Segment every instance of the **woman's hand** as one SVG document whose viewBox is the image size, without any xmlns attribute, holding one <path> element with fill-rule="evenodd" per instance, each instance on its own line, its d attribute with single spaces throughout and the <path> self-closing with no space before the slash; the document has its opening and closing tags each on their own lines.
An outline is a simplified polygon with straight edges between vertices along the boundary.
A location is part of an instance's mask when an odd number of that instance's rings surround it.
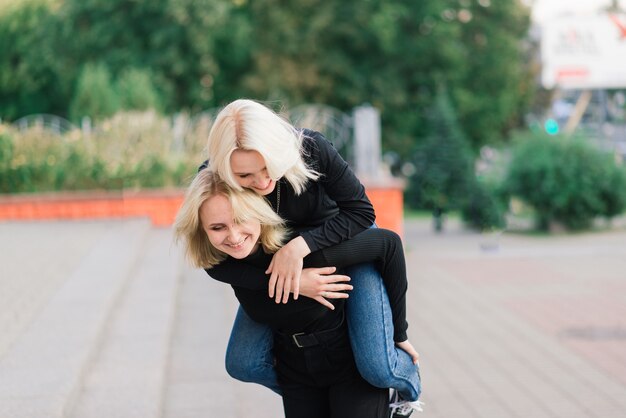
<svg viewBox="0 0 626 418">
<path fill-rule="evenodd" d="M 303 262 L 303 258 L 310 253 L 310 249 L 302 237 L 298 236 L 292 240 L 275 253 L 265 274 L 271 274 L 268 287 L 269 298 L 275 297 L 276 304 L 281 301 L 285 304 L 288 300 L 291 291 L 294 295 L 294 299 L 298 299 L 300 284 L 300 276 L 302 272 Z"/>
<path fill-rule="evenodd" d="M 417 365 L 419 364 L 419 354 L 408 340 L 407 340 L 403 342 L 396 342 L 396 345 L 410 355 L 412 359 L 414 364 Z"/>
<path fill-rule="evenodd" d="M 344 275 L 332 274 L 336 271 L 336 267 L 324 267 L 322 268 L 307 268 L 302 271 L 300 287 L 300 293 L 305 296 L 313 299 L 332 310 L 335 310 L 334 305 L 326 299 L 348 298 L 348 294 L 342 291 L 352 290 L 353 286 L 344 282 L 350 281 L 350 277 Z"/>
</svg>

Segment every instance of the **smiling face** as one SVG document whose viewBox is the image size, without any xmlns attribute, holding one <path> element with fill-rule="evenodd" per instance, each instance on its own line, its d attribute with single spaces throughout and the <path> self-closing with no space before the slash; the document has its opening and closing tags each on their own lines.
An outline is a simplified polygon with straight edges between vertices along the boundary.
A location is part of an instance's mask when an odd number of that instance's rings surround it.
<svg viewBox="0 0 626 418">
<path fill-rule="evenodd" d="M 228 198 L 220 194 L 208 198 L 202 205 L 200 209 L 200 219 L 204 230 L 211 244 L 217 249 L 236 259 L 241 259 L 246 257 L 252 253 L 257 249 L 261 228 L 259 220 L 251 220 L 241 223 L 236 223 L 234 218 L 232 206 Z"/>
<path fill-rule="evenodd" d="M 242 187 L 250 189 L 260 195 L 265 196 L 272 192 L 277 183 L 268 176 L 265 160 L 259 152 L 252 150 L 245 150 L 237 149 L 231 154 L 230 163 L 233 174 L 238 184 Z"/>
</svg>

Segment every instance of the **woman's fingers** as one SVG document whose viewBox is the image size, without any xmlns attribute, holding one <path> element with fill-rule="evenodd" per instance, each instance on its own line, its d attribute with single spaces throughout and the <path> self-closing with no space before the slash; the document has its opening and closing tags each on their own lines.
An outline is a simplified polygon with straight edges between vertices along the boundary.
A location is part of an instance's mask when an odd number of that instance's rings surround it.
<svg viewBox="0 0 626 418">
<path fill-rule="evenodd" d="M 326 267 L 322 267 L 316 268 L 313 269 L 318 273 L 316 274 L 327 276 L 325 275 L 330 275 L 336 271 L 336 267 L 330 266 Z"/>
<path fill-rule="evenodd" d="M 348 293 L 341 292 L 327 291 L 326 292 L 322 292 L 321 296 L 322 296 L 328 299 L 344 299 L 349 297 Z"/>
<path fill-rule="evenodd" d="M 325 297 L 318 296 L 314 298 L 312 298 L 321 304 L 332 310 L 336 309 L 335 308 L 334 305 L 324 298 Z"/>
<path fill-rule="evenodd" d="M 337 275 L 331 274 L 336 271 L 335 267 L 324 267 L 320 268 L 307 268 L 303 270 L 300 282 L 302 289 L 302 294 L 316 300 L 317 297 L 326 297 L 332 299 L 348 298 L 348 295 L 343 292 L 353 290 L 352 285 L 348 284 L 350 277 L 345 275 Z M 325 302 L 323 306 L 328 306 Z"/>
<path fill-rule="evenodd" d="M 292 280 L 292 288 L 294 300 L 297 300 L 300 292 L 300 288 L 301 270 L 294 272 L 296 273 Z"/>
<path fill-rule="evenodd" d="M 330 274 L 332 275 L 327 275 L 323 276 L 323 280 L 328 284 L 330 284 L 340 282 L 346 282 L 351 280 L 349 276 L 342 275 L 338 275 Z"/>
<path fill-rule="evenodd" d="M 333 283 L 323 286 L 323 291 L 331 291 L 335 292 L 339 291 L 352 290 L 353 286 L 349 284 L 345 283 Z"/>
<path fill-rule="evenodd" d="M 414 364 L 419 364 L 419 354 L 408 340 L 405 341 L 396 343 L 397 346 L 402 349 L 409 354 L 412 359 Z"/>
<path fill-rule="evenodd" d="M 280 276 L 276 273 L 272 273 L 269 283 L 270 297 L 275 297 L 277 304 L 282 297 L 282 292 L 284 285 L 284 281 L 285 281 L 284 277 Z"/>
<path fill-rule="evenodd" d="M 273 269 L 273 262 L 274 264 L 273 258 L 270 264 L 270 265 L 266 271 L 266 274 L 270 274 L 270 278 L 268 284 L 268 293 L 270 298 L 274 298 L 276 283 L 278 279 L 278 275 Z"/>
<path fill-rule="evenodd" d="M 353 289 L 353 285 L 344 283 L 350 281 L 350 277 L 343 275 L 334 275 L 330 274 L 323 277 L 323 279 L 326 284 L 321 287 L 321 295 L 330 298 L 346 298 L 349 296 L 342 291 L 348 291 Z"/>
<path fill-rule="evenodd" d="M 279 303 L 282 298 L 282 303 L 287 303 L 290 293 L 292 287 L 292 283 L 293 281 L 291 277 L 287 276 L 286 276 L 283 281 L 283 286 L 280 293 L 279 294 L 277 289 L 276 302 L 277 303 Z"/>
</svg>

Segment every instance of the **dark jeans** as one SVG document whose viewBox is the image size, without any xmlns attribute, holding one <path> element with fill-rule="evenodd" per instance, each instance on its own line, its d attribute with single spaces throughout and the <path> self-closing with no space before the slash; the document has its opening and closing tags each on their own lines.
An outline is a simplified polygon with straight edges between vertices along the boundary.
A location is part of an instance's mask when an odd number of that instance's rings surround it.
<svg viewBox="0 0 626 418">
<path fill-rule="evenodd" d="M 290 335 L 276 334 L 275 341 L 276 368 L 279 382 L 283 393 L 283 402 L 286 418 L 385 418 L 389 416 L 388 399 L 388 389 L 376 388 L 365 381 L 357 371 L 348 336 L 346 323 L 344 321 L 335 329 L 318 335 L 319 344 L 303 348 L 297 347 Z"/>
</svg>

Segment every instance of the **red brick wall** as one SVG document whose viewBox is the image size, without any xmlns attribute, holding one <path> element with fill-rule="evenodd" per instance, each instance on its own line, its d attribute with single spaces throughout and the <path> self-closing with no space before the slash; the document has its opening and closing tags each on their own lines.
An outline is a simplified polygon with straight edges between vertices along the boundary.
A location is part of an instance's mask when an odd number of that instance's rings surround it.
<svg viewBox="0 0 626 418">
<path fill-rule="evenodd" d="M 109 192 L 72 192 L 41 194 L 0 196 L 0 220 L 38 220 L 116 218 L 148 216 L 155 226 L 169 226 L 173 221 L 183 199 L 183 191 L 179 189 L 170 190 Z M 393 230 L 402 236 L 403 230 L 403 204 L 402 187 L 367 186 L 366 191 L 376 210 L 378 226 Z"/>
<path fill-rule="evenodd" d="M 387 187 L 367 187 L 366 192 L 376 211 L 376 223 L 379 227 L 393 230 L 401 236 L 403 236 L 403 191 L 401 188 Z"/>
</svg>

